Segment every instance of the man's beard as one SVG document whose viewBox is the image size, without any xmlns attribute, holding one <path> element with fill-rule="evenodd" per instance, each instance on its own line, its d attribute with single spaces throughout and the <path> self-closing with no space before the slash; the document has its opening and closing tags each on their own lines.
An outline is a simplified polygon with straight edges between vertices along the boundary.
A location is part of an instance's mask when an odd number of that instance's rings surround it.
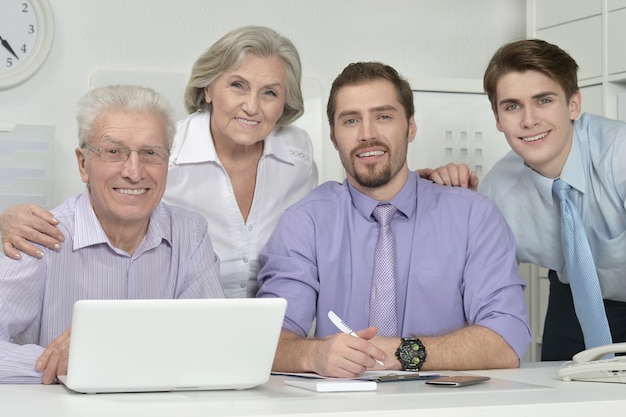
<svg viewBox="0 0 626 417">
<path fill-rule="evenodd" d="M 383 169 L 379 169 L 374 165 L 366 167 L 367 168 L 365 172 L 358 172 L 356 169 L 353 175 L 358 184 L 364 187 L 373 188 L 380 187 L 387 184 L 391 180 L 392 176 L 391 168 L 390 164 L 388 164 L 381 168 Z"/>
</svg>

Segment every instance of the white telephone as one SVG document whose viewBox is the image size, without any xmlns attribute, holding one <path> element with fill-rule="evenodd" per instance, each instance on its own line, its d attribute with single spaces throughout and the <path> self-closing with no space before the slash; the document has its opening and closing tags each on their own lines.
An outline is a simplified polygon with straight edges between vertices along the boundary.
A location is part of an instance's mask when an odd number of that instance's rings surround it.
<svg viewBox="0 0 626 417">
<path fill-rule="evenodd" d="M 626 353 L 626 342 L 601 346 L 582 351 L 573 356 L 572 361 L 566 363 L 557 371 L 557 375 L 565 381 L 569 381 L 573 380 L 603 382 L 626 383 L 626 356 L 618 356 L 608 359 L 602 359 L 605 355 L 615 353 Z"/>
</svg>

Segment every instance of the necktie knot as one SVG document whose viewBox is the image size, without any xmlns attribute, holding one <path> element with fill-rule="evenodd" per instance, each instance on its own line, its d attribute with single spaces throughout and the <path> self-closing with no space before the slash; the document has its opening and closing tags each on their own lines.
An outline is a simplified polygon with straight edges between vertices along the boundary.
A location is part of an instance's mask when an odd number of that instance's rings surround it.
<svg viewBox="0 0 626 417">
<path fill-rule="evenodd" d="M 553 185 L 552 187 L 553 191 L 556 195 L 560 201 L 564 201 L 568 199 L 570 194 L 571 186 L 566 182 L 558 178 L 553 181 Z"/>
<path fill-rule="evenodd" d="M 389 226 L 390 222 L 394 215 L 397 210 L 394 206 L 388 203 L 384 203 L 378 205 L 373 212 L 373 216 L 379 224 L 381 226 Z"/>
</svg>

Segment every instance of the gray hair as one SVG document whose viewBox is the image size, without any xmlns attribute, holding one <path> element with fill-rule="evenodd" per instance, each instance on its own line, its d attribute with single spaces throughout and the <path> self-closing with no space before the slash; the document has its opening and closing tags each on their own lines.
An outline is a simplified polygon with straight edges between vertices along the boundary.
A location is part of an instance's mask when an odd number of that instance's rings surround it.
<svg viewBox="0 0 626 417">
<path fill-rule="evenodd" d="M 259 26 L 245 26 L 229 32 L 207 49 L 194 63 L 189 81 L 186 87 L 185 96 L 185 105 L 187 112 L 192 113 L 198 110 L 212 110 L 212 104 L 205 101 L 204 89 L 224 72 L 237 68 L 241 65 L 247 53 L 251 53 L 259 57 L 279 56 L 286 66 L 286 100 L 283 113 L 277 122 L 278 127 L 287 125 L 301 116 L 304 111 L 304 107 L 301 89 L 301 64 L 298 52 L 291 41 L 270 28 Z"/>
<path fill-rule="evenodd" d="M 162 117 L 165 123 L 168 147 L 171 147 L 176 130 L 174 112 L 168 100 L 152 89 L 145 87 L 133 85 L 114 85 L 94 89 L 85 94 L 78 102 L 76 115 L 78 126 L 79 147 L 85 146 L 93 134 L 96 120 L 103 113 L 110 111 L 150 113 Z"/>
</svg>

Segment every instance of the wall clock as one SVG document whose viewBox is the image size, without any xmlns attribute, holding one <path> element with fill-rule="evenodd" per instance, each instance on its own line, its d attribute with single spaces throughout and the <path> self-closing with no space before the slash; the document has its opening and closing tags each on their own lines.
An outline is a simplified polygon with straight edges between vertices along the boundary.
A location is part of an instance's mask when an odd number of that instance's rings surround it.
<svg viewBox="0 0 626 417">
<path fill-rule="evenodd" d="M 50 52 L 54 35 L 54 21 L 51 7 L 48 0 L 0 0 L 0 89 L 6 89 L 17 85 L 29 79 L 42 65 Z"/>
</svg>

